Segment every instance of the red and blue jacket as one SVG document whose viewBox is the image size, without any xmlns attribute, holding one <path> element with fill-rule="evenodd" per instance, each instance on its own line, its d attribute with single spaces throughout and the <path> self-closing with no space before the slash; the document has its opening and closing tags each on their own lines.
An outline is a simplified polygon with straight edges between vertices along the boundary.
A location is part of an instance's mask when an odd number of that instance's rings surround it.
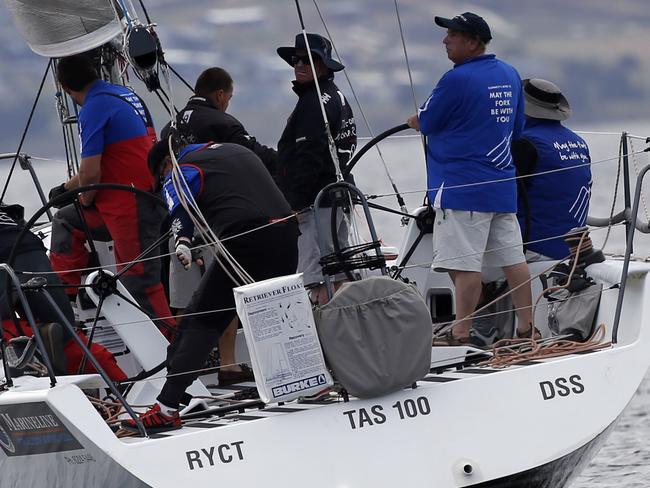
<svg viewBox="0 0 650 488">
<path fill-rule="evenodd" d="M 87 94 L 79 115 L 79 122 L 81 141 L 81 154 L 82 158 L 101 154 L 101 183 L 116 183 L 135 187 L 150 192 L 153 188 L 153 179 L 147 165 L 147 155 L 156 138 L 152 120 L 147 108 L 139 97 L 128 88 L 97 80 L 91 87 Z M 104 190 L 97 193 L 95 201 L 100 211 L 111 210 L 118 211 L 121 199 L 118 192 L 113 190 Z"/>
</svg>

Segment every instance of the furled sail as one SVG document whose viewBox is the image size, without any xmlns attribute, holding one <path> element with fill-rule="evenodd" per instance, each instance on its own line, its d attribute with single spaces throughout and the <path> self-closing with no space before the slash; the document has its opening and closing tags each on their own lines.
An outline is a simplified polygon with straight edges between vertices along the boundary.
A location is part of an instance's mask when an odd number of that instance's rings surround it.
<svg viewBox="0 0 650 488">
<path fill-rule="evenodd" d="M 30 47 L 37 54 L 48 57 L 62 57 L 84 52 L 97 47 L 111 40 L 121 32 L 121 25 L 116 15 L 116 7 L 111 0 L 3 0 L 8 9 L 12 13 L 15 25 Z"/>
</svg>

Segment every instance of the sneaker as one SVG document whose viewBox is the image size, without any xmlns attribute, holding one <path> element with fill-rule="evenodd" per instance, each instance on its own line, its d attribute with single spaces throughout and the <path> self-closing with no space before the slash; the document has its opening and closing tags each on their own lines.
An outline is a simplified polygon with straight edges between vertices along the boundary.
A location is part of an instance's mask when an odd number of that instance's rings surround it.
<svg viewBox="0 0 650 488">
<path fill-rule="evenodd" d="M 329 397 L 331 392 L 333 391 L 331 387 L 327 387 L 312 395 L 306 396 L 302 396 L 298 398 L 298 403 L 316 403 L 324 401 L 325 399 Z"/>
<path fill-rule="evenodd" d="M 177 411 L 170 415 L 162 413 L 159 404 L 156 404 L 146 412 L 140 415 L 140 419 L 145 428 L 148 433 L 156 433 L 171 430 L 180 429 L 182 425 L 179 415 Z M 136 423 L 133 419 L 123 420 L 120 426 L 124 429 L 131 431 L 138 431 L 138 427 Z"/>
<path fill-rule="evenodd" d="M 252 369 L 245 364 L 240 364 L 241 371 L 234 371 L 224 370 L 220 369 L 218 373 L 218 382 L 219 386 L 225 386 L 245 382 L 255 381 L 254 375 Z"/>
</svg>

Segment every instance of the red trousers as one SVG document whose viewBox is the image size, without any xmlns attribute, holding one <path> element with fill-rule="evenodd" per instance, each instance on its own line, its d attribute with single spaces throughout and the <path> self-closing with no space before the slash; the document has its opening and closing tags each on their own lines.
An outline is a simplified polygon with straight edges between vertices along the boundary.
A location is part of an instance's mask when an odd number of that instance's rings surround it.
<svg viewBox="0 0 650 488">
<path fill-rule="evenodd" d="M 111 192 L 111 206 L 99 208 L 92 207 L 83 209 L 84 220 L 93 238 L 100 240 L 113 240 L 115 258 L 118 265 L 118 271 L 123 268 L 123 264 L 136 260 L 159 236 L 164 210 L 151 200 L 139 195 L 122 191 Z M 53 270 L 58 273 L 63 283 L 72 286 L 68 289 L 73 295 L 77 291 L 74 286 L 79 284 L 81 279 L 81 271 L 69 271 L 88 267 L 90 255 L 85 245 L 84 225 L 75 207 L 71 205 L 59 210 L 53 217 L 50 259 Z M 161 282 L 161 266 L 160 259 L 150 259 L 161 254 L 157 248 L 148 253 L 146 260 L 137 262 L 119 279 L 143 309 L 152 319 L 171 316 L 167 298 Z M 167 319 L 166 324 L 174 328 L 176 322 L 172 319 Z"/>
<path fill-rule="evenodd" d="M 112 381 L 123 381 L 127 379 L 127 376 L 117 363 L 112 353 L 103 346 L 97 343 L 93 343 L 89 350 Z M 74 339 L 69 339 L 64 345 L 64 353 L 67 360 L 66 364 L 68 374 L 77 374 L 83 355 L 83 351 Z M 17 331 L 12 320 L 5 320 L 2 322 L 4 333 L 4 339 L 8 341 L 13 338 L 21 335 L 25 335 L 31 337 L 33 333 L 30 326 L 24 321 L 19 322 L 22 330 Z M 83 373 L 91 374 L 92 373 L 97 373 L 91 362 L 87 360 L 85 366 Z M 83 332 L 76 332 L 85 344 L 88 343 L 87 338 Z"/>
</svg>

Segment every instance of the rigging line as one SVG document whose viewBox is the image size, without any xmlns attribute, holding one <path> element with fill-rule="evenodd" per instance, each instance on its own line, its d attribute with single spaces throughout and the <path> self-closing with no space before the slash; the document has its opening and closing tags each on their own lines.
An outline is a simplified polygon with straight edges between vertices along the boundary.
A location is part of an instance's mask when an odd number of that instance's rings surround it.
<svg viewBox="0 0 650 488">
<path fill-rule="evenodd" d="M 152 23 L 147 10 L 144 4 L 143 0 L 139 0 L 139 3 L 142 9 L 145 16 L 145 18 L 147 22 L 147 24 L 151 25 L 151 23 Z"/>
<path fill-rule="evenodd" d="M 408 213 L 408 209 L 401 195 L 400 194 L 395 182 L 390 173 L 389 169 L 379 145 L 377 143 L 375 147 L 382 163 L 387 177 L 394 191 L 395 191 L 398 203 L 403 213 Z M 346 70 L 342 70 L 350 88 L 351 92 L 358 106 L 365 124 L 372 138 L 376 137 L 371 126 L 360 101 L 353 86 L 352 82 Z M 313 0 L 314 5 L 322 22 L 326 32 L 332 44 L 335 53 L 338 59 L 343 60 L 338 50 L 324 18 L 318 5 L 317 0 Z"/>
<path fill-rule="evenodd" d="M 634 168 L 637 179 L 640 173 L 637 163 L 637 159 L 634 152 L 634 146 L 633 141 L 628 136 L 631 152 L 632 150 L 632 161 Z M 640 194 L 646 220 L 650 220 L 650 216 L 648 210 L 645 194 L 643 191 Z"/>
<path fill-rule="evenodd" d="M 174 315 L 165 316 L 154 319 L 149 318 L 124 322 L 114 323 L 110 323 L 111 327 L 120 326 L 133 325 L 138 324 L 147 323 L 151 321 L 166 321 L 172 319 L 178 319 L 188 317 L 211 314 L 225 312 L 235 311 L 237 309 L 234 307 L 229 307 L 231 308 L 215 309 L 191 313 L 187 313 Z M 107 327 L 104 325 L 99 325 L 99 327 Z M 85 328 L 85 323 L 83 325 Z"/>
<path fill-rule="evenodd" d="M 419 109 L 417 102 L 412 75 L 412 73 L 409 60 L 405 41 L 398 4 L 398 0 L 394 0 L 394 4 L 397 18 L 400 36 L 404 54 L 409 80 L 412 95 L 412 99 L 414 106 L 415 110 L 415 114 L 417 114 Z M 420 137 L 421 137 L 424 152 L 424 156 L 426 160 L 426 140 L 425 135 L 421 133 Z"/>
<path fill-rule="evenodd" d="M 343 177 L 341 171 L 340 164 L 336 148 L 325 109 L 320 85 L 309 42 L 299 2 L 299 0 L 295 0 L 298 15 L 302 30 L 302 34 L 305 42 L 305 46 L 310 63 L 310 67 L 312 74 L 317 94 L 322 117 L 325 125 L 326 139 L 327 137 L 329 151 L 335 171 L 337 181 L 343 181 Z"/>
<path fill-rule="evenodd" d="M 438 329 L 433 338 L 442 336 L 446 331 L 453 331 L 454 326 L 466 320 L 477 316 L 478 313 L 488 309 L 488 307 L 509 296 L 513 295 L 515 291 L 526 286 L 530 288 L 530 284 L 542 275 L 551 272 L 558 264 L 573 258 L 573 266 L 566 281 L 569 282 L 578 264 L 581 249 L 583 242 L 590 232 L 586 229 L 582 234 L 575 256 L 572 252 L 557 263 L 553 262 L 542 271 L 534 276 L 530 276 L 527 280 L 520 283 L 515 286 L 510 286 L 508 291 L 484 305 L 478 308 L 460 319 L 456 316 L 453 324 Z M 531 324 L 531 338 L 534 338 L 534 324 Z M 534 316 L 535 306 L 531 303 L 531 308 L 533 312 L 533 322 Z M 520 330 L 518 326 L 516 330 Z M 516 324 L 519 326 L 522 324 Z"/>
<path fill-rule="evenodd" d="M 47 65 L 41 80 L 39 88 L 31 109 L 27 122 L 23 132 L 11 167 L 4 186 L 2 193 L 0 197 L 0 201 L 4 201 L 7 189 L 13 173 L 29 129 L 39 100 L 44 86 L 45 81 L 52 65 L 52 59 L 50 58 Z"/>
<path fill-rule="evenodd" d="M 76 149 L 73 130 L 73 124 L 67 122 L 71 121 L 69 98 L 62 88 L 56 77 L 57 76 L 53 76 L 53 85 L 55 90 L 56 108 L 61 125 L 63 136 L 63 141 L 66 160 L 65 162 L 67 167 L 68 179 L 72 178 L 78 171 L 79 165 L 76 155 Z M 53 69 L 57 68 L 57 62 L 54 62 Z M 74 115 L 76 121 L 77 114 Z"/>
<path fill-rule="evenodd" d="M 298 212 L 293 213 L 280 219 L 275 219 L 274 221 L 246 231 L 220 239 L 221 242 L 226 242 L 257 231 L 286 221 L 306 212 L 311 211 L 311 206 Z M 21 271 L 20 274 L 27 275 L 41 276 L 58 274 L 59 273 L 54 271 L 48 272 L 45 271 L 41 272 Z M 150 260 L 159 259 L 163 257 L 176 256 L 175 252 L 171 252 L 167 253 L 162 253 L 158 256 L 154 256 L 140 259 L 139 262 L 144 262 Z M 66 270 L 66 272 L 82 272 L 80 273 L 102 270 L 101 266 L 96 267 L 91 267 Z M 192 250 L 196 249 L 200 249 L 204 247 L 212 246 L 214 244 L 208 243 L 195 246 L 191 248 Z M 131 261 L 119 263 L 114 264 L 116 267 L 120 267 L 130 265 Z"/>
<path fill-rule="evenodd" d="M 161 235 L 158 239 L 138 255 L 130 264 L 123 267 L 116 275 L 118 279 L 125 274 L 136 264 L 144 257 L 149 254 L 153 251 L 159 248 L 164 241 L 168 240 L 171 235 L 171 229 L 168 229 L 165 233 Z M 157 256 L 152 257 L 159 257 L 159 255 L 155 255 Z"/>
<path fill-rule="evenodd" d="M 249 284 L 255 281 L 230 253 L 221 242 L 214 232 L 213 232 L 203 214 L 200 210 L 178 163 L 172 149 L 172 139 L 170 135 L 168 142 L 168 148 L 172 163 L 172 182 L 181 204 L 203 237 L 205 242 L 214 244 L 217 249 L 209 248 L 218 263 L 235 284 Z M 238 276 L 239 280 L 234 279 L 229 269 L 222 263 L 221 257 L 231 266 L 232 270 Z"/>
<path fill-rule="evenodd" d="M 165 63 L 166 65 L 175 76 L 193 93 L 194 93 L 194 88 L 169 64 Z"/>
<path fill-rule="evenodd" d="M 336 178 L 336 182 L 342 182 L 344 181 L 337 150 L 325 108 L 325 104 L 322 93 L 314 60 L 306 30 L 301 8 L 300 7 L 299 0 L 295 0 L 296 7 L 302 31 L 302 35 L 305 43 L 305 47 L 309 60 L 312 75 L 324 124 L 326 138 L 330 155 L 335 172 Z M 352 236 L 357 238 L 358 242 L 359 236 L 357 224 L 354 219 L 354 213 L 349 213 L 343 217 L 348 223 L 349 227 L 353 232 Z M 350 192 L 346 192 L 350 207 L 353 206 Z"/>
<path fill-rule="evenodd" d="M 116 19 L 118 23 L 122 24 L 122 20 L 120 14 L 121 12 L 127 25 L 122 28 L 123 35 L 125 35 L 128 29 L 132 27 L 134 23 L 129 12 L 126 7 L 123 0 L 115 0 L 110 2 Z"/>
<path fill-rule="evenodd" d="M 563 168 L 559 168 L 531 174 L 479 182 L 470 183 L 461 185 L 444 186 L 444 190 L 470 187 L 512 181 L 543 175 L 571 170 L 582 167 L 596 166 L 602 164 L 608 163 L 617 160 L 619 156 L 617 156 L 593 162 L 580 164 Z M 439 190 L 439 186 L 434 188 L 430 188 L 414 190 L 402 192 L 403 195 L 414 194 L 418 194 L 424 192 L 435 192 Z M 369 199 L 373 199 L 391 196 L 395 193 L 385 193 L 383 194 L 374 194 L 366 196 Z M 635 153 L 628 152 L 627 155 L 640 154 L 646 151 L 639 151 Z"/>
<path fill-rule="evenodd" d="M 158 380 L 182 376 L 191 374 L 204 373 L 218 371 L 223 367 L 234 366 L 242 363 L 238 363 L 224 364 L 218 366 L 214 366 L 198 369 L 176 373 L 167 373 L 163 376 L 153 376 L 139 380 L 128 380 L 119 382 L 120 385 L 125 385 L 146 382 L 150 382 Z M 219 397 L 214 397 L 217 399 Z M 247 362 L 250 364 L 250 361 Z"/>
<path fill-rule="evenodd" d="M 385 140 L 394 139 L 409 139 L 416 138 L 421 139 L 421 134 L 409 134 L 407 135 L 392 135 L 385 138 Z M 367 140 L 371 140 L 375 137 L 362 136 L 358 136 L 357 139 L 362 141 Z"/>
<path fill-rule="evenodd" d="M 607 228 L 607 233 L 604 240 L 602 246 L 603 251 L 607 244 L 608 240 L 610 236 L 612 219 L 614 215 L 617 198 L 618 190 L 620 179 L 622 167 L 623 159 L 622 153 L 623 149 L 623 140 L 622 135 L 619 144 L 619 152 L 617 169 L 616 180 L 614 187 L 614 191 L 612 204 L 610 212 L 609 220 L 609 224 Z"/>
<path fill-rule="evenodd" d="M 514 307 L 507 310 L 504 310 L 477 315 L 472 316 L 475 319 L 481 318 L 479 319 L 494 317 L 508 314 L 522 310 L 530 309 L 534 308 L 534 304 L 529 306 L 519 307 Z M 585 292 L 580 295 L 571 295 L 566 298 L 562 299 L 563 302 L 581 298 L 585 296 L 594 296 L 596 295 L 614 291 L 618 292 L 618 288 L 609 287 L 599 291 L 595 291 Z M 448 326 L 453 324 L 457 321 L 453 321 L 435 322 L 433 325 L 436 329 Z M 533 281 L 537 278 L 538 277 L 534 277 Z M 502 295 L 497 298 L 501 299 Z"/>
<path fill-rule="evenodd" d="M 589 131 L 585 131 L 575 130 L 574 132 L 578 134 L 589 135 L 599 135 L 618 136 L 622 136 L 623 132 L 609 132 Z M 648 142 L 649 136 L 641 136 L 628 134 L 629 139 L 630 138 L 642 140 Z"/>
</svg>

